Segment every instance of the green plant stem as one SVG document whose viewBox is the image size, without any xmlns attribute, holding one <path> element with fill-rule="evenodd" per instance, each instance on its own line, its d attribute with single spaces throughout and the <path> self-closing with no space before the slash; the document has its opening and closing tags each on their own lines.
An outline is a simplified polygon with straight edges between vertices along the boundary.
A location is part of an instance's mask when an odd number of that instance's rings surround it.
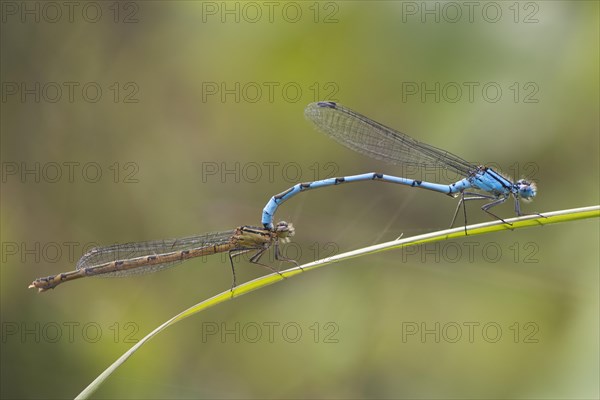
<svg viewBox="0 0 600 400">
<path fill-rule="evenodd" d="M 182 312 L 165 322 L 142 339 L 105 370 L 76 397 L 76 399 L 86 399 L 97 390 L 100 385 L 123 363 L 144 344 L 168 327 L 199 312 L 232 299 L 302 273 L 322 267 L 326 265 L 353 258 L 383 251 L 445 240 L 464 237 L 465 233 L 464 227 L 460 227 L 426 234 L 403 239 L 400 238 L 392 241 L 355 250 L 312 262 L 277 273 L 273 273 L 248 282 L 238 286 L 232 291 L 228 290 L 195 305 Z M 513 230 L 529 227 L 546 225 L 584 219 L 600 217 L 600 205 L 588 207 L 544 213 L 543 216 L 535 215 L 523 216 L 506 220 L 506 224 L 501 221 L 497 221 L 467 226 L 468 236 L 473 236 L 500 231 Z"/>
</svg>

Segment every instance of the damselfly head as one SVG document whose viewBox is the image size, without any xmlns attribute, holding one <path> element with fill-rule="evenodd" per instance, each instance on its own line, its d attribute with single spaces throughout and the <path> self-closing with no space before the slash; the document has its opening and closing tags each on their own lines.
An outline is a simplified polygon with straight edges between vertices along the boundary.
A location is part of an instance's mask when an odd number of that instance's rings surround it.
<svg viewBox="0 0 600 400">
<path fill-rule="evenodd" d="M 290 237 L 295 235 L 295 229 L 291 223 L 288 223 L 284 221 L 279 221 L 281 222 L 278 222 L 274 230 L 277 234 L 280 240 L 284 242 L 288 242 L 290 239 Z"/>
<path fill-rule="evenodd" d="M 526 201 L 530 201 L 536 196 L 537 192 L 537 188 L 535 183 L 523 179 L 519 179 L 515 184 L 516 189 L 519 197 Z"/>
</svg>

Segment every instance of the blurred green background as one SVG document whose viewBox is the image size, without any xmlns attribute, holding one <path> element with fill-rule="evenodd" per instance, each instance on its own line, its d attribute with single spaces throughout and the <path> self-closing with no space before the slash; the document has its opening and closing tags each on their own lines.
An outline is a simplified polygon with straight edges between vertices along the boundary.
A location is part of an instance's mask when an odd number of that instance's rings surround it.
<svg viewBox="0 0 600 400">
<path fill-rule="evenodd" d="M 224 258 L 191 261 L 167 272 L 118 280 L 92 279 L 67 284 L 41 296 L 26 287 L 34 278 L 73 269 L 77 258 L 91 245 L 185 236 L 258 223 L 267 198 L 300 181 L 372 171 L 400 174 L 401 170 L 354 153 L 314 130 L 302 115 L 307 102 L 334 99 L 376 120 L 473 161 L 492 163 L 509 174 L 529 177 L 539 183 L 538 197 L 523 210 L 541 212 L 599 204 L 599 2 L 297 2 L 269 2 L 81 2 L 71 10 L 60 2 L 3 2 L 1 33 L 2 112 L 1 275 L 1 394 L 3 398 L 72 398 L 113 361 L 156 326 L 182 310 L 229 287 L 232 275 Z M 599 224 L 591 220 L 445 242 L 441 245 L 363 257 L 309 273 L 213 308 L 174 327 L 143 347 L 95 395 L 104 398 L 599 398 Z M 282 206 L 276 217 L 294 222 L 298 232 L 287 254 L 303 262 L 376 243 L 447 227 L 457 202 L 434 193 L 385 184 L 361 183 L 302 194 Z M 265 273 L 263 268 L 237 263 L 238 279 L 247 280 Z M 471 204 L 470 223 L 489 220 Z M 496 211 L 507 218 L 513 215 L 511 200 Z"/>
</svg>

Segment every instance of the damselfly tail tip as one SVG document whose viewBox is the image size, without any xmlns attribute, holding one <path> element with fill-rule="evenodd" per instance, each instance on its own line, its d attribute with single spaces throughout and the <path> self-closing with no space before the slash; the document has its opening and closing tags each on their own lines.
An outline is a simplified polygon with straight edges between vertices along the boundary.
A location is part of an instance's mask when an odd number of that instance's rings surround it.
<svg viewBox="0 0 600 400">
<path fill-rule="evenodd" d="M 39 279 L 35 279 L 28 287 L 28 289 L 33 289 L 37 288 L 38 289 L 38 293 L 41 293 L 46 291 L 50 289 L 45 282 Z"/>
<path fill-rule="evenodd" d="M 34 285 L 33 283 L 28 286 L 28 289 L 33 289 L 37 288 L 39 294 L 40 293 L 41 293 L 47 290 L 47 289 L 42 288 L 35 286 L 35 283 Z"/>
</svg>

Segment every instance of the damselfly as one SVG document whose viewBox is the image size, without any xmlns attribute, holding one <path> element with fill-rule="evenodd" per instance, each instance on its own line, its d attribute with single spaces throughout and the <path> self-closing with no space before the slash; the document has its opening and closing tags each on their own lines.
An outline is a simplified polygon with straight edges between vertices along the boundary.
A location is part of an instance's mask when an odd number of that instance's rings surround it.
<svg viewBox="0 0 600 400">
<path fill-rule="evenodd" d="M 164 269 L 186 260 L 197 257 L 227 252 L 231 263 L 233 278 L 232 288 L 236 287 L 236 278 L 233 258 L 245 253 L 254 252 L 249 261 L 266 267 L 277 273 L 274 268 L 259 262 L 262 256 L 272 245 L 274 249 L 275 259 L 296 264 L 294 260 L 287 259 L 281 255 L 279 244 L 288 242 L 295 233 L 294 226 L 283 221 L 277 224 L 273 229 L 266 229 L 248 226 L 242 226 L 230 231 L 210 233 L 183 238 L 123 244 L 95 248 L 83 255 L 76 265 L 76 270 L 38 279 L 32 282 L 29 288 L 36 288 L 41 292 L 54 288 L 64 282 L 91 276 L 120 277 L 144 273 L 153 272 Z"/>
<path fill-rule="evenodd" d="M 466 211 L 465 202 L 472 200 L 490 200 L 480 208 L 492 216 L 504 222 L 501 218 L 489 211 L 493 207 L 503 203 L 512 195 L 515 200 L 515 214 L 521 216 L 520 199 L 531 200 L 537 193 L 536 185 L 532 182 L 522 179 L 514 182 L 491 168 L 470 163 L 449 152 L 418 141 L 407 135 L 374 121 L 369 118 L 333 102 L 318 102 L 309 104 L 305 111 L 306 117 L 314 123 L 318 129 L 348 148 L 373 158 L 395 164 L 417 167 L 438 168 L 452 171 L 465 178 L 451 184 L 441 184 L 381 174 L 375 172 L 351 176 L 333 178 L 317 181 L 298 184 L 271 198 L 263 210 L 262 223 L 266 229 L 271 228 L 275 211 L 280 204 L 302 191 L 346 183 L 371 180 L 393 183 L 426 189 L 460 198 L 450 226 L 454 225 L 459 209 L 463 205 L 466 232 Z M 480 193 L 467 192 L 470 189 L 479 190 Z"/>
</svg>

